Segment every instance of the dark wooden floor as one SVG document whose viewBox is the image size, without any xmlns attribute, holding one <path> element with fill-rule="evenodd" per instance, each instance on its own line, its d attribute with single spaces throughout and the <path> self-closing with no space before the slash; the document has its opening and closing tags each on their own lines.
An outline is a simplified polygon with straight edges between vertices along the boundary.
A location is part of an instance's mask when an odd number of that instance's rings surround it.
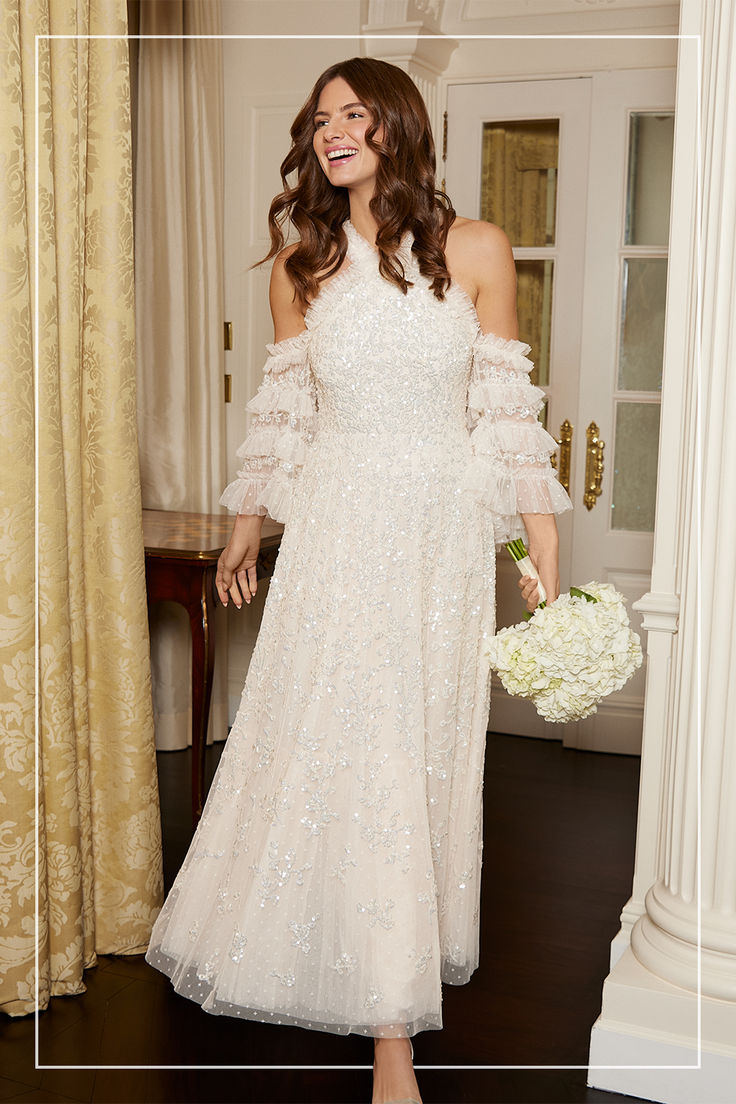
<svg viewBox="0 0 736 1104">
<path fill-rule="evenodd" d="M 591 1024 L 598 1014 L 610 943 L 631 886 L 639 760 L 563 749 L 559 743 L 490 736 L 485 797 L 485 846 L 480 968 L 466 987 L 444 988 L 444 1031 L 420 1034 L 415 1040 L 416 1063 L 425 1104 L 537 1104 L 633 1101 L 629 1098 L 586 1088 L 585 1069 L 420 1069 L 424 1066 L 585 1066 Z M 205 1015 L 195 1004 L 174 994 L 168 981 L 138 958 L 106 957 L 86 974 L 87 992 L 80 997 L 56 998 L 39 1019 L 39 1064 L 67 1069 L 33 1069 L 33 1019 L 5 1020 L 0 1029 L 0 1101 L 187 1102 L 216 1102 L 348 1104 L 370 1101 L 371 1041 Z M 189 752 L 159 754 L 167 887 L 189 843 L 188 794 Z M 355 1070 L 277 1069 L 201 1069 L 242 1065 L 307 1066 L 365 1065 Z M 192 1069 L 131 1069 L 153 1064 L 196 1067 Z M 208 768 L 213 771 L 219 749 L 210 749 Z M 72 1065 L 124 1067 L 72 1069 Z"/>
</svg>

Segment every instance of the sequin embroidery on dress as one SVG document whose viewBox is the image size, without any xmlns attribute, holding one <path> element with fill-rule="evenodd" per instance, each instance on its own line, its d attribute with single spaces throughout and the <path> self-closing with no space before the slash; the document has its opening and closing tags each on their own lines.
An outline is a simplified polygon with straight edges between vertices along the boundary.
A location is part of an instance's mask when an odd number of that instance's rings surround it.
<svg viewBox="0 0 736 1104">
<path fill-rule="evenodd" d="M 489 671 L 483 645 L 494 631 L 495 544 L 523 532 L 518 511 L 567 509 L 568 502 L 548 463 L 554 444 L 536 419 L 543 395 L 529 383 L 528 346 L 481 333 L 471 301 L 455 284 L 439 302 L 419 270 L 407 234 L 398 253 L 412 286 L 406 295 L 379 275 L 376 250 L 347 221 L 348 263 L 308 308 L 304 333 L 270 347 L 264 382 L 249 407 L 256 419 L 241 451 L 243 467 L 222 498 L 226 505 L 246 513 L 267 513 L 287 524 L 238 712 L 192 844 L 154 928 L 147 960 L 170 976 L 177 990 L 211 1012 L 345 1033 L 400 1035 L 441 1026 L 441 982 L 464 983 L 478 964 L 483 759 L 489 704 Z"/>
</svg>

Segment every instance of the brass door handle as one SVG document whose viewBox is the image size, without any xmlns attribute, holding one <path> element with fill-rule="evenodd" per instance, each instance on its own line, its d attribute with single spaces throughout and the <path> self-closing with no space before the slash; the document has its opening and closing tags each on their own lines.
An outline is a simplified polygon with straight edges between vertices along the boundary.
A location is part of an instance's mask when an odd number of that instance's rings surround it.
<svg viewBox="0 0 736 1104">
<path fill-rule="evenodd" d="M 566 418 L 561 424 L 557 443 L 559 447 L 559 462 L 556 455 L 552 456 L 551 461 L 552 467 L 558 471 L 558 481 L 569 495 L 570 483 L 571 449 L 574 426 Z"/>
<path fill-rule="evenodd" d="M 602 492 L 602 481 L 604 470 L 603 452 L 606 444 L 599 437 L 599 428 L 595 422 L 591 422 L 586 431 L 587 444 L 586 451 L 584 505 L 590 511 L 595 505 Z"/>
</svg>

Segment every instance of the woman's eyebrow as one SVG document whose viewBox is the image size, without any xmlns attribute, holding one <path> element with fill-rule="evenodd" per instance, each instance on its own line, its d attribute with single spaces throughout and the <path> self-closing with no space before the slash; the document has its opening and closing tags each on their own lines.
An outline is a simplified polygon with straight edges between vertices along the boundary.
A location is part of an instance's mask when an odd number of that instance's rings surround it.
<svg viewBox="0 0 736 1104">
<path fill-rule="evenodd" d="M 354 103 L 350 103 L 338 108 L 338 111 L 343 112 L 349 109 L 359 107 L 365 109 L 365 105 L 361 103 L 358 102 Z M 325 111 L 316 111 L 313 118 L 317 118 L 319 116 L 328 116 L 328 113 Z"/>
</svg>

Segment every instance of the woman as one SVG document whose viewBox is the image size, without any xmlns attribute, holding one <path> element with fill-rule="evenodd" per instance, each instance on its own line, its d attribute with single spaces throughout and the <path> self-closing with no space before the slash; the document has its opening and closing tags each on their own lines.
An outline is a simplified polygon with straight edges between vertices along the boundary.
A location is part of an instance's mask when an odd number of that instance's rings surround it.
<svg viewBox="0 0 736 1104">
<path fill-rule="evenodd" d="M 527 348 L 517 341 L 514 264 L 507 238 L 494 226 L 456 217 L 444 195 L 435 191 L 433 146 L 425 104 L 406 73 L 381 61 L 357 58 L 333 66 L 322 75 L 292 128 L 293 147 L 281 167 L 285 190 L 271 205 L 271 302 L 275 331 L 263 384 L 249 408 L 257 417 L 241 451 L 244 466 L 221 500 L 239 513 L 218 567 L 217 586 L 223 605 L 252 600 L 262 518 L 266 513 L 287 523 L 243 697 L 196 836 L 154 930 L 148 960 L 171 976 L 178 990 L 213 1012 L 375 1037 L 374 1102 L 418 1097 L 408 1036 L 441 1025 L 441 981 L 463 984 L 477 967 L 483 753 L 488 713 L 489 668 L 483 645 L 494 632 L 495 544 L 528 533 L 530 554 L 551 600 L 559 594 L 555 513 L 570 506 L 548 463 L 554 443 L 536 420 L 543 395 L 529 384 Z M 279 224 L 287 214 L 301 236 L 286 249 Z M 536 604 L 536 583 L 527 577 L 520 584 L 529 609 Z"/>
</svg>

